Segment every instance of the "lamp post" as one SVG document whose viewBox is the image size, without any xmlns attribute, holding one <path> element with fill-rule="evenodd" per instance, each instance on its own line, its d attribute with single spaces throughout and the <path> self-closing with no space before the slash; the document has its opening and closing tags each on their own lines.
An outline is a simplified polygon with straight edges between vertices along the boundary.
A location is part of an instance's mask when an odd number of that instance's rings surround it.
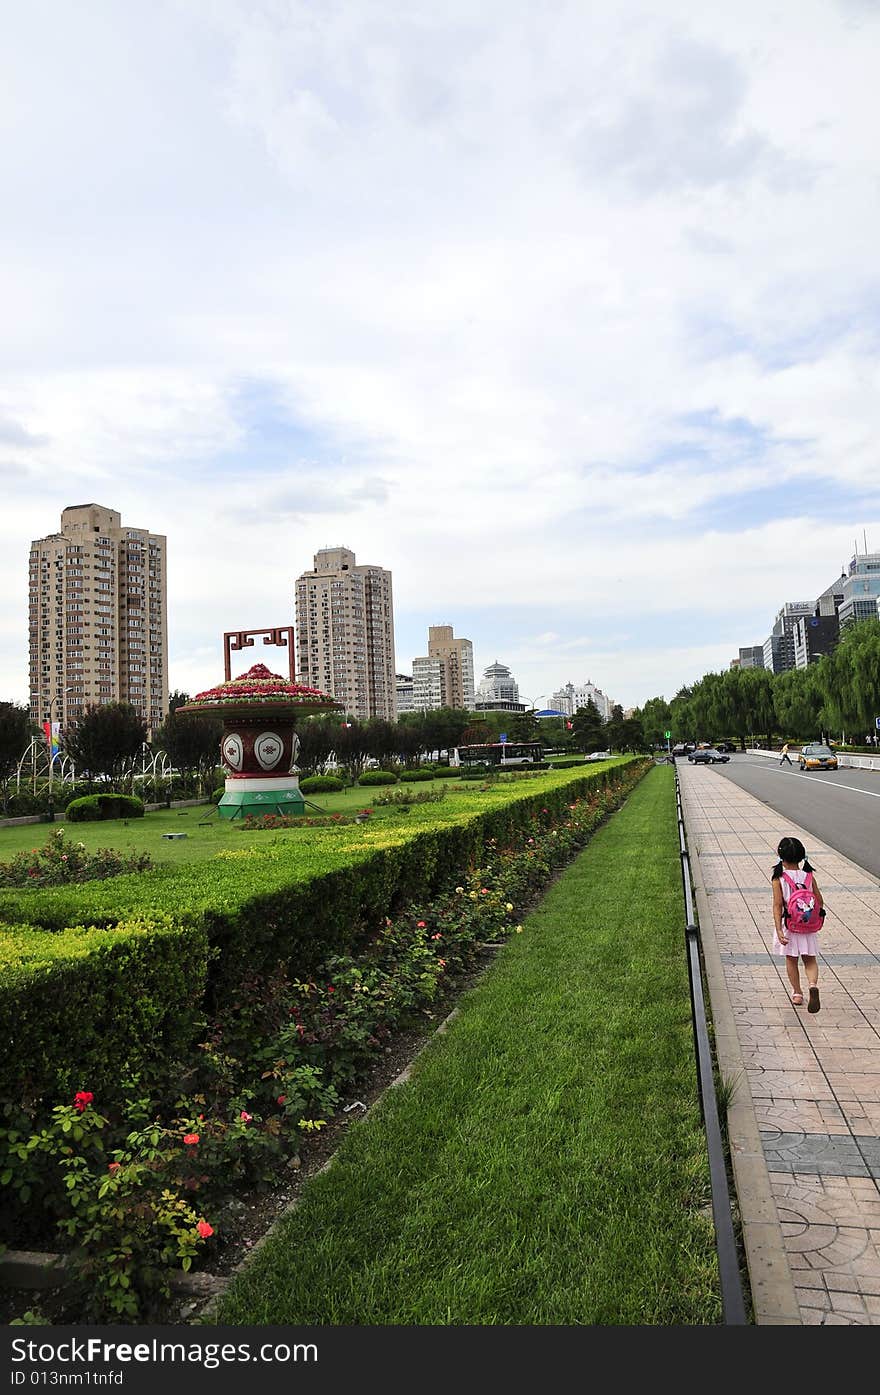
<svg viewBox="0 0 880 1395">
<path fill-rule="evenodd" d="M 47 742 L 49 749 L 49 779 L 48 802 L 47 810 L 50 821 L 54 823 L 55 816 L 53 791 L 54 785 L 54 776 L 53 772 L 54 760 L 52 733 L 52 718 L 55 705 L 61 701 L 61 694 L 56 694 L 49 701 L 48 719 L 49 731 Z M 64 696 L 74 690 L 72 686 L 64 688 Z"/>
</svg>

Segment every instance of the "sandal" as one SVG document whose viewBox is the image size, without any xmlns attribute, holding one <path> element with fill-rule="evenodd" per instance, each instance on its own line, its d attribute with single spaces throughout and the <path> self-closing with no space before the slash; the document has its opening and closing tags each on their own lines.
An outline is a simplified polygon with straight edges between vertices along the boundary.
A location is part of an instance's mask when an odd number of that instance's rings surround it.
<svg viewBox="0 0 880 1395">
<path fill-rule="evenodd" d="M 800 992 L 793 992 L 791 995 L 791 1001 L 794 1006 L 802 1006 L 804 1001 L 803 994 Z"/>
<path fill-rule="evenodd" d="M 808 1012 L 813 1013 L 817 1013 L 820 1009 L 820 1005 L 819 990 L 817 985 L 811 985 L 809 989 L 809 995 Z"/>
</svg>

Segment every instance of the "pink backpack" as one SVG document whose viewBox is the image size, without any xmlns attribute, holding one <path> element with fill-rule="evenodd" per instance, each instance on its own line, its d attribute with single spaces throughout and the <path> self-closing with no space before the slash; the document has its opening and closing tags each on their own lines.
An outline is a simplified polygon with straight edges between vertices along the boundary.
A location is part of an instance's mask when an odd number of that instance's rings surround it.
<svg viewBox="0 0 880 1395">
<path fill-rule="evenodd" d="M 784 903 L 783 911 L 787 927 L 791 931 L 797 933 L 813 933 L 821 927 L 825 910 L 819 908 L 813 890 L 813 876 L 808 871 L 804 885 L 800 885 L 784 870 L 782 874 L 791 889 L 788 901 Z"/>
</svg>

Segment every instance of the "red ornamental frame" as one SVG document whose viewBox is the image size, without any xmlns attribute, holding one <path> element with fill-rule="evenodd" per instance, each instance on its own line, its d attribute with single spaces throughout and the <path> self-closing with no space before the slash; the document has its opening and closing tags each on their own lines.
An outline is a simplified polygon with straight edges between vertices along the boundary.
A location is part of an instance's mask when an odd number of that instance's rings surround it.
<svg viewBox="0 0 880 1395">
<path fill-rule="evenodd" d="M 288 649 L 290 683 L 295 683 L 294 626 L 287 627 L 265 628 L 252 630 L 224 632 L 224 665 L 226 682 L 231 681 L 231 653 L 254 646 L 255 638 L 262 636 L 264 644 Z"/>
</svg>

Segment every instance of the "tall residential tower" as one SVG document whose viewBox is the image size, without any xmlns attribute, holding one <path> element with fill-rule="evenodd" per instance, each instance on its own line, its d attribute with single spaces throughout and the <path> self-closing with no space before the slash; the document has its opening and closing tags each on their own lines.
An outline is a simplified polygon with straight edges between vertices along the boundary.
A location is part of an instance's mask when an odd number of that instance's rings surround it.
<svg viewBox="0 0 880 1395">
<path fill-rule="evenodd" d="M 159 726 L 168 710 L 166 538 L 143 529 L 123 527 L 120 513 L 92 503 L 63 509 L 60 531 L 31 543 L 29 584 L 30 716 L 38 724 L 50 718 L 63 726 L 77 723 L 87 706 L 123 702 L 132 705 L 151 730 Z"/>
<path fill-rule="evenodd" d="M 314 557 L 314 568 L 297 577 L 295 605 L 296 617 L 296 664 L 298 681 L 332 694 L 345 707 L 346 713 L 361 719 L 380 717 L 396 721 L 396 681 L 391 572 L 380 567 L 356 563 L 355 554 L 345 547 L 320 549 Z"/>
</svg>

